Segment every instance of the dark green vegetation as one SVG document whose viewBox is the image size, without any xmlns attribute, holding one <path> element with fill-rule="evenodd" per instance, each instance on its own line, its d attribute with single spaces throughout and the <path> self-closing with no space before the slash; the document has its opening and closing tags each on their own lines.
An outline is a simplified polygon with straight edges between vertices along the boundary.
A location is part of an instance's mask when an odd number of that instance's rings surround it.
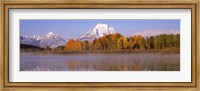
<svg viewBox="0 0 200 91">
<path fill-rule="evenodd" d="M 24 44 L 20 44 L 20 51 L 29 52 L 43 51 L 46 49 L 36 46 Z"/>
</svg>

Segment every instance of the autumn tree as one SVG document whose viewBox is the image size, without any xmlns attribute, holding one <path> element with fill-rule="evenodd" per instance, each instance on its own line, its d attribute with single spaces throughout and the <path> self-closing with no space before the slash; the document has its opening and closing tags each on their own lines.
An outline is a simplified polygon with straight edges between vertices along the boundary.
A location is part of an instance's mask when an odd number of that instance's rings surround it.
<svg viewBox="0 0 200 91">
<path fill-rule="evenodd" d="M 135 35 L 137 36 L 133 36 L 134 42 L 134 50 L 135 48 L 139 49 L 140 47 L 140 41 L 142 37 L 141 35 Z"/>
<path fill-rule="evenodd" d="M 152 49 L 160 49 L 173 47 L 180 48 L 180 34 L 164 34 L 153 36 L 148 37 L 144 37 L 140 35 L 138 35 L 132 36 L 127 38 L 122 35 L 118 33 L 114 34 L 112 34 L 106 35 L 102 37 L 98 38 L 96 38 L 92 41 L 83 40 L 83 41 L 76 39 L 78 40 L 70 39 L 68 40 L 64 48 L 64 50 L 71 51 L 104 51 L 111 50 L 124 50 L 131 49 L 129 50 L 136 49 L 147 49 L 145 50 Z"/>
<path fill-rule="evenodd" d="M 82 50 L 89 50 L 90 48 L 89 41 L 85 40 L 81 42 L 82 48 Z"/>
<path fill-rule="evenodd" d="M 128 43 L 127 38 L 123 38 L 123 49 L 127 49 L 128 47 Z"/>
<path fill-rule="evenodd" d="M 97 44 L 98 41 L 97 38 L 95 38 L 92 43 L 91 46 L 92 51 L 96 51 L 98 47 Z"/>
<path fill-rule="evenodd" d="M 146 42 L 145 38 L 143 36 L 140 40 L 140 49 L 147 49 Z"/>
<path fill-rule="evenodd" d="M 74 40 L 73 39 L 69 39 L 66 44 L 65 49 L 65 50 L 70 51 L 72 51 L 76 49 L 76 44 Z"/>
<path fill-rule="evenodd" d="M 83 50 L 82 49 L 81 41 L 77 40 L 76 39 L 75 43 L 74 47 L 75 45 L 75 50 L 79 51 Z"/>
<path fill-rule="evenodd" d="M 131 38 L 127 38 L 128 42 L 128 49 L 133 49 L 134 45 L 134 41 L 133 37 L 129 37 Z"/>
</svg>

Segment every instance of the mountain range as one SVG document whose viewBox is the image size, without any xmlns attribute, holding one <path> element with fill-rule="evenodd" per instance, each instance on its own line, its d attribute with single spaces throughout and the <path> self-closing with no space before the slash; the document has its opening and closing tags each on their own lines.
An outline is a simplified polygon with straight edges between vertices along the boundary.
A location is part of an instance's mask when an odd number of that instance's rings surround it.
<svg viewBox="0 0 200 91">
<path fill-rule="evenodd" d="M 61 37 L 59 34 L 55 34 L 54 32 L 50 32 L 44 36 L 40 36 L 36 35 L 27 37 L 29 36 L 20 36 L 20 44 L 25 44 L 37 46 L 44 48 L 47 46 L 51 46 L 49 47 L 54 48 L 60 46 L 64 46 L 66 44 L 66 40 L 65 40 L 62 38 Z"/>
<path fill-rule="evenodd" d="M 53 32 L 50 32 L 44 36 L 40 36 L 36 35 L 32 36 L 20 36 L 20 42 L 21 44 L 25 44 L 37 46 L 44 48 L 44 47 L 49 46 L 52 48 L 54 48 L 60 46 L 64 46 L 66 44 L 66 40 L 62 39 L 60 35 Z M 99 38 L 106 35 L 111 34 L 117 33 L 116 32 L 114 28 L 107 25 L 108 24 L 102 24 L 100 23 L 98 24 L 93 28 L 92 28 L 86 33 L 80 36 L 79 40 L 83 41 L 84 40 L 92 41 L 95 38 Z"/>
</svg>

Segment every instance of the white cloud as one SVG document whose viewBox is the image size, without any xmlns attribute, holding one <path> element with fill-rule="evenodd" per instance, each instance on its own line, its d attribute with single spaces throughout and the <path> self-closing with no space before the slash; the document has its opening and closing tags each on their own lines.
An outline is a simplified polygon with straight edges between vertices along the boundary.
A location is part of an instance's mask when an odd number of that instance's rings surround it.
<svg viewBox="0 0 200 91">
<path fill-rule="evenodd" d="M 146 37 L 158 35 L 163 34 L 178 34 L 181 32 L 178 30 L 143 30 L 145 31 L 137 32 L 134 33 L 130 36 L 138 35 L 142 35 L 140 36 Z"/>
</svg>

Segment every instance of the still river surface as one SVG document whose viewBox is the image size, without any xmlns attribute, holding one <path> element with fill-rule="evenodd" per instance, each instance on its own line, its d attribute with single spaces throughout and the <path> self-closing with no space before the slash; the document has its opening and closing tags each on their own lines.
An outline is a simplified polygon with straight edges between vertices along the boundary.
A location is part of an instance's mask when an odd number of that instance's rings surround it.
<svg viewBox="0 0 200 91">
<path fill-rule="evenodd" d="M 22 52 L 24 53 L 20 53 L 20 71 L 180 71 L 180 54 L 166 54 L 146 53 L 122 53 L 96 54 L 67 54 L 57 55 L 53 54 L 41 55 L 35 55 L 30 53 L 26 53 Z"/>
</svg>

